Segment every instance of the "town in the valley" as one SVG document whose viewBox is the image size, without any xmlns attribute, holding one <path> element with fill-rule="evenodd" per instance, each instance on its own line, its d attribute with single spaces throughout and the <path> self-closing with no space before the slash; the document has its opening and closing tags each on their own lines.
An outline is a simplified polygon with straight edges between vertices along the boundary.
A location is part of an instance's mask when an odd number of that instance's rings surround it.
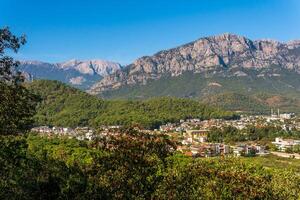
<svg viewBox="0 0 300 200">
<path fill-rule="evenodd" d="M 151 134 L 156 134 L 160 133 L 167 134 L 171 138 L 177 142 L 177 151 L 180 151 L 186 155 L 194 157 L 236 156 L 260 156 L 269 154 L 273 154 L 278 156 L 290 158 L 300 159 L 300 155 L 299 152 L 294 152 L 293 149 L 300 149 L 300 140 L 286 137 L 276 137 L 273 141 L 269 141 L 269 144 L 249 140 L 241 142 L 210 142 L 208 139 L 208 135 L 211 130 L 216 128 L 221 129 L 225 127 L 233 127 L 238 130 L 244 130 L 247 126 L 264 127 L 271 126 L 278 127 L 283 131 L 300 131 L 300 119 L 293 113 L 286 113 L 280 114 L 279 110 L 275 113 L 272 109 L 270 115 L 241 115 L 239 119 L 235 120 L 213 119 L 208 120 L 192 119 L 181 120 L 177 123 L 168 123 L 160 126 L 159 129 L 151 130 L 146 130 L 138 128 L 141 131 Z M 115 134 L 115 131 L 122 127 L 118 125 L 113 126 L 103 126 L 96 130 L 88 127 L 79 127 L 75 128 L 63 127 L 55 127 L 43 126 L 35 127 L 30 131 L 49 137 L 58 136 L 71 138 L 75 138 L 79 140 L 92 140 L 98 137 L 104 137 L 111 134 Z M 274 148 L 270 149 L 271 144 Z"/>
</svg>

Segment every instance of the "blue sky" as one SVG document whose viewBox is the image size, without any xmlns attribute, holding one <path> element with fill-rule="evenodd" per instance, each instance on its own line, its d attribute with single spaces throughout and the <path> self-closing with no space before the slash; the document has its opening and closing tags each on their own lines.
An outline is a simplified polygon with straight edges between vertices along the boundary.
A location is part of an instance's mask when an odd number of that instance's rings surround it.
<svg viewBox="0 0 300 200">
<path fill-rule="evenodd" d="M 97 58 L 116 61 L 126 65 L 141 56 L 150 55 L 161 50 L 171 48 L 197 39 L 201 37 L 229 32 L 246 36 L 252 39 L 267 38 L 285 41 L 296 39 L 300 39 L 300 0 L 146 0 L 58 0 L 0 0 L 1 9 L 0 16 L 0 26 L 9 26 L 14 33 L 19 34 L 26 33 L 28 42 L 15 57 L 19 59 L 39 60 L 53 62 L 58 62 L 74 58 L 79 59 L 92 59 Z"/>
</svg>

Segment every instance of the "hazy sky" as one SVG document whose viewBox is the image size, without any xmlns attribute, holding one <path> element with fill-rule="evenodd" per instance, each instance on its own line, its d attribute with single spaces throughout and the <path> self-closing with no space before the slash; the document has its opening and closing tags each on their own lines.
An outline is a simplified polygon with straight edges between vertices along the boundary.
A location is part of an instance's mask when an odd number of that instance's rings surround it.
<svg viewBox="0 0 300 200">
<path fill-rule="evenodd" d="M 300 39 L 300 0 L 118 0 L 28 0 L 0 0 L 0 26 L 9 26 L 14 33 L 19 34 L 26 33 L 28 42 L 20 51 L 16 58 L 57 62 L 74 58 L 79 59 L 90 59 L 97 58 L 116 61 L 125 64 L 129 63 L 141 56 L 150 55 L 158 51 L 180 45 L 197 39 L 201 37 L 229 32 L 246 36 L 251 39 L 267 38 L 285 41 L 296 39 Z"/>
</svg>

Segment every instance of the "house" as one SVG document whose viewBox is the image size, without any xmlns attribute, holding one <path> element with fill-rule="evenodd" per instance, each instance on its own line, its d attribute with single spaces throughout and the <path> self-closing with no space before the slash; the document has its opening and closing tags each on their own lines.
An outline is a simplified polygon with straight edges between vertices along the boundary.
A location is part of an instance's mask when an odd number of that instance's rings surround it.
<svg viewBox="0 0 300 200">
<path fill-rule="evenodd" d="M 184 140 L 182 140 L 182 144 L 184 145 L 188 145 L 192 144 L 193 141 L 192 138 L 188 138 Z"/>
<path fill-rule="evenodd" d="M 202 157 L 210 157 L 215 156 L 217 155 L 216 150 L 216 146 L 213 144 L 202 144 L 199 149 L 199 155 Z"/>
<path fill-rule="evenodd" d="M 190 150 L 192 154 L 192 156 L 197 157 L 195 156 L 199 156 L 199 147 L 197 146 L 194 146 L 190 147 Z"/>
<path fill-rule="evenodd" d="M 244 148 L 240 146 L 235 147 L 233 148 L 233 152 L 234 156 L 238 157 L 242 155 L 244 150 Z"/>
<path fill-rule="evenodd" d="M 219 144 L 215 144 L 215 146 L 216 154 L 221 155 L 229 154 L 230 152 L 230 146 L 223 144 L 217 143 Z"/>
<path fill-rule="evenodd" d="M 282 139 L 284 138 L 277 137 L 274 142 L 271 142 L 281 151 L 285 151 L 287 149 L 291 149 L 294 147 L 292 146 L 299 145 L 300 145 L 300 140 L 286 139 Z"/>
<path fill-rule="evenodd" d="M 210 157 L 214 156 L 223 155 L 230 153 L 230 148 L 228 145 L 217 143 L 201 143 L 203 144 L 195 145 L 191 146 L 190 149 L 194 156 L 206 157 Z"/>
<path fill-rule="evenodd" d="M 207 141 L 207 136 L 208 130 L 187 130 L 185 134 L 184 132 L 184 136 L 188 138 L 192 138 L 192 141 L 194 141 L 194 140 L 202 143 Z"/>
<path fill-rule="evenodd" d="M 75 133 L 74 135 L 78 140 L 82 140 L 86 139 L 91 140 L 94 138 L 94 132 L 91 128 L 87 127 L 78 127 L 75 129 Z"/>
<path fill-rule="evenodd" d="M 293 119 L 291 118 L 295 117 L 295 113 L 283 113 L 285 114 L 281 114 L 278 116 L 282 119 Z"/>
<path fill-rule="evenodd" d="M 264 146 L 253 144 L 250 145 L 246 144 L 239 144 L 238 146 L 234 146 L 233 149 L 233 155 L 238 157 L 239 156 L 248 156 L 261 155 L 265 155 L 267 153 Z"/>
<path fill-rule="evenodd" d="M 52 129 L 47 126 L 38 126 L 40 127 L 35 127 L 31 129 L 32 132 L 43 133 L 45 133 L 50 134 L 52 131 Z"/>
</svg>

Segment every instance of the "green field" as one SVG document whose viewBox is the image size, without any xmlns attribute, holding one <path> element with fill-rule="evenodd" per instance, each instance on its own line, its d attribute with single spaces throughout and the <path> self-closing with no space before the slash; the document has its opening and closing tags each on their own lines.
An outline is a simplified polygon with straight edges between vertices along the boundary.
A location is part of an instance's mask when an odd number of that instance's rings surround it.
<svg viewBox="0 0 300 200">
<path fill-rule="evenodd" d="M 265 168 L 280 169 L 290 169 L 298 173 L 300 173 L 300 161 L 299 159 L 285 158 L 273 155 L 269 154 L 271 155 L 262 156 L 252 157 L 243 158 L 243 159 L 246 163 L 250 163 L 264 166 Z"/>
</svg>

